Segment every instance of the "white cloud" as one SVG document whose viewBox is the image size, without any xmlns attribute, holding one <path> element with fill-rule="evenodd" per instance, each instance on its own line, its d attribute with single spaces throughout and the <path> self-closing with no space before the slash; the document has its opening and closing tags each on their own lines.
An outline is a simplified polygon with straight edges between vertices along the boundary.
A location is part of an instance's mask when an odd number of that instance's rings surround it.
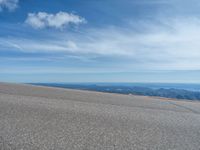
<svg viewBox="0 0 200 150">
<path fill-rule="evenodd" d="M 39 29 L 47 27 L 51 27 L 59 29 L 61 29 L 71 24 L 76 25 L 83 24 L 81 23 L 86 23 L 86 20 L 83 18 L 79 16 L 72 13 L 63 12 L 59 12 L 55 14 L 49 14 L 45 12 L 40 12 L 38 13 L 29 13 L 27 18 L 25 22 L 34 28 L 38 28 Z"/>
<path fill-rule="evenodd" d="M 131 68 L 152 69 L 168 69 L 166 70 L 175 69 L 200 69 L 200 33 L 200 19 L 196 18 L 191 18 L 189 19 L 182 19 L 166 20 L 161 23 L 165 26 L 154 24 L 150 24 L 146 22 L 141 23 L 140 29 L 144 28 L 144 32 L 136 32 L 133 27 L 125 28 L 127 29 L 122 28 L 112 27 L 101 29 L 90 29 L 86 30 L 82 33 L 67 33 L 54 32 L 53 35 L 47 36 L 45 40 L 35 37 L 33 39 L 11 38 L 10 37 L 6 39 L 0 38 L 0 49 L 4 48 L 9 45 L 12 49 L 16 49 L 21 51 L 38 52 L 50 52 L 70 54 L 76 56 L 88 57 L 95 57 L 108 58 L 109 56 L 110 62 L 107 58 L 108 64 L 114 61 L 117 64 L 122 63 L 130 70 Z M 120 58 L 124 60 L 116 61 Z M 101 64 L 101 60 L 96 60 L 100 62 Z"/>
<path fill-rule="evenodd" d="M 18 6 L 18 0 L 0 0 L 0 11 L 1 11 L 5 8 L 6 8 L 10 11 L 11 11 L 15 10 Z"/>
</svg>

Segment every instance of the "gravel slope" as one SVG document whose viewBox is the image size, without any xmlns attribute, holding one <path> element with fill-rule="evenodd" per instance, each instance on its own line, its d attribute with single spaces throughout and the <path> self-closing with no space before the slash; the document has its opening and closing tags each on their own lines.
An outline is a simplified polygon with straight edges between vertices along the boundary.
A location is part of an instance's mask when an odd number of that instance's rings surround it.
<svg viewBox="0 0 200 150">
<path fill-rule="evenodd" d="M 59 150 L 136 150 L 151 150 L 160 149 L 166 150 L 170 149 L 179 150 L 200 150 L 200 102 L 192 102 L 171 100 L 140 96 L 134 96 L 94 92 L 75 90 L 52 88 L 18 84 L 0 83 L 0 150 Z"/>
</svg>

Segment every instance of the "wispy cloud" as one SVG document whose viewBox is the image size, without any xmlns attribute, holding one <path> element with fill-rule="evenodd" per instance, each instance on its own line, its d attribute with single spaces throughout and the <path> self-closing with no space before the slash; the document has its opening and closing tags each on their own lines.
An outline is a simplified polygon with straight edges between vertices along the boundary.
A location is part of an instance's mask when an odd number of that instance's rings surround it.
<svg viewBox="0 0 200 150">
<path fill-rule="evenodd" d="M 50 36 L 45 39 L 41 39 L 36 37 L 32 39 L 20 38 L 0 38 L 1 49 L 8 45 L 14 49 L 34 53 L 42 52 L 61 53 L 69 54 L 75 58 L 80 56 L 83 57 L 87 56 L 87 61 L 91 57 L 95 56 L 96 58 L 101 57 L 102 59 L 97 60 L 97 63 L 101 63 L 103 59 L 109 58 L 106 63 L 108 64 L 115 60 L 115 65 L 123 63 L 127 66 L 127 70 L 132 68 L 153 69 L 179 69 L 177 70 L 186 69 L 200 69 L 200 55 L 199 51 L 200 47 L 200 18 L 180 18 L 176 19 L 162 20 L 160 24 L 146 22 L 142 22 L 138 24 L 142 31 L 138 32 L 131 24 L 128 28 L 110 27 L 99 29 L 100 28 L 86 29 L 85 31 L 74 33 L 65 33 L 55 32 Z M 121 61 L 118 59 L 124 59 L 127 61 Z"/>
<path fill-rule="evenodd" d="M 34 28 L 42 29 L 43 28 L 50 27 L 58 29 L 61 29 L 71 24 L 72 25 L 78 25 L 84 23 L 86 23 L 86 21 L 83 17 L 76 15 L 72 13 L 63 12 L 59 12 L 55 14 L 51 14 L 44 12 L 39 12 L 37 13 L 29 13 L 27 18 L 25 22 L 26 23 Z"/>
<path fill-rule="evenodd" d="M 10 11 L 11 11 L 15 10 L 18 6 L 18 0 L 0 0 L 0 12 L 5 8 L 9 10 Z"/>
</svg>

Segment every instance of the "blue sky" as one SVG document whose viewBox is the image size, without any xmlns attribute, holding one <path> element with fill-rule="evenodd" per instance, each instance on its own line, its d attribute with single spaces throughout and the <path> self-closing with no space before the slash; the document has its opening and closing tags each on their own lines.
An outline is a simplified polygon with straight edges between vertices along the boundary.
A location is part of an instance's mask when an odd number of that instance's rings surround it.
<svg viewBox="0 0 200 150">
<path fill-rule="evenodd" d="M 200 83 L 200 8 L 200 2 L 196 0 L 96 0 L 58 0 L 54 1 L 44 0 L 0 0 L 0 81 L 19 82 L 177 82 Z"/>
</svg>

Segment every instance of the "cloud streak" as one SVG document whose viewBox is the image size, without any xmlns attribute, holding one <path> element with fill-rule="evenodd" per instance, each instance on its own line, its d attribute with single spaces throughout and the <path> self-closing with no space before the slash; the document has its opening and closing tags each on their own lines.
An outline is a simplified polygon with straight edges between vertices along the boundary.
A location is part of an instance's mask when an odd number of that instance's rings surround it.
<svg viewBox="0 0 200 150">
<path fill-rule="evenodd" d="M 7 10 L 11 11 L 15 10 L 18 6 L 18 0 L 0 0 L 0 12 L 3 11 L 4 8 L 9 9 Z"/>
<path fill-rule="evenodd" d="M 34 38 L 35 39 L 17 38 L 0 38 L 1 49 L 9 49 L 9 47 L 23 52 L 38 53 L 42 52 L 49 53 L 57 53 L 74 56 L 75 59 L 76 56 L 87 57 L 87 59 L 102 58 L 96 61 L 101 64 L 102 59 L 106 59 L 108 64 L 114 61 L 117 65 L 123 63 L 129 69 L 137 68 L 146 69 L 161 69 L 171 70 L 200 69 L 200 55 L 199 51 L 200 47 L 200 18 L 188 18 L 184 19 L 178 18 L 180 19 L 173 19 L 161 21 L 163 23 L 156 24 L 145 22 L 140 23 L 139 25 L 143 32 L 138 32 L 131 24 L 128 28 L 110 27 L 99 29 L 100 28 L 87 29 L 81 33 L 65 33 L 55 32 L 50 36 L 47 35 L 46 39 Z M 10 44 L 8 45 L 5 41 Z"/>
<path fill-rule="evenodd" d="M 59 12 L 55 14 L 51 14 L 44 12 L 33 13 L 29 13 L 27 18 L 25 22 L 27 24 L 33 27 L 34 28 L 38 29 L 47 28 L 51 28 L 62 29 L 69 25 L 77 25 L 81 24 L 86 23 L 86 21 L 83 17 L 76 15 L 72 13 L 70 13 L 59 11 L 61 12 Z"/>
</svg>

